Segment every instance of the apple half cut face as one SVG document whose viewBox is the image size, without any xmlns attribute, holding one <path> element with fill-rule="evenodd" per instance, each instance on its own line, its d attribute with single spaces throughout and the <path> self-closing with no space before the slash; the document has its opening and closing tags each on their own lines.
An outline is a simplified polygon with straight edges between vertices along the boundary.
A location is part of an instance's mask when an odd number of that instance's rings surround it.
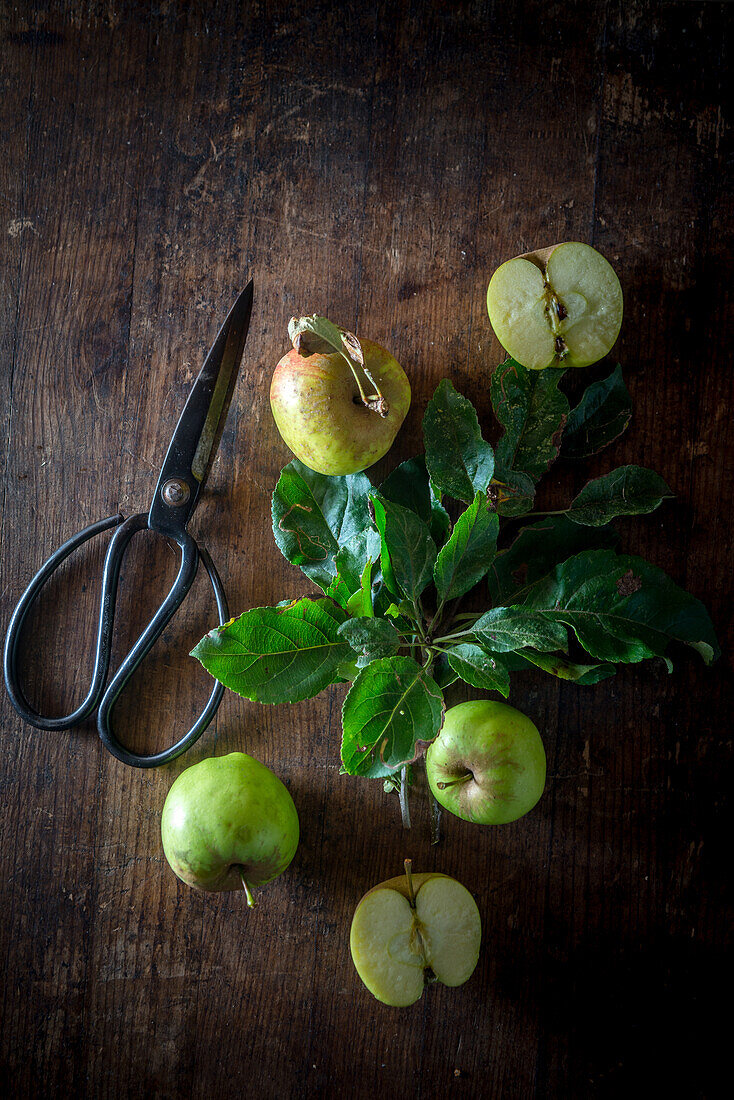
<svg viewBox="0 0 734 1100">
<path fill-rule="evenodd" d="M 568 242 L 511 259 L 500 266 L 493 274 L 487 292 L 487 305 L 490 322 L 501 344 L 511 357 L 528 369 L 544 369 L 548 367 L 585 367 L 597 362 L 613 347 L 620 330 L 623 312 L 623 294 L 617 275 L 606 259 L 591 246 L 578 242 Z"/>
<path fill-rule="evenodd" d="M 369 891 L 358 905 L 351 925 L 350 944 L 353 961 L 361 979 L 376 999 L 390 1006 L 405 1007 L 419 1000 L 426 985 L 435 980 L 452 987 L 461 985 L 472 975 L 477 963 L 481 939 L 481 919 L 472 895 L 457 881 L 445 875 L 425 873 L 413 876 L 414 905 L 411 901 L 405 878 L 390 879 Z"/>
</svg>

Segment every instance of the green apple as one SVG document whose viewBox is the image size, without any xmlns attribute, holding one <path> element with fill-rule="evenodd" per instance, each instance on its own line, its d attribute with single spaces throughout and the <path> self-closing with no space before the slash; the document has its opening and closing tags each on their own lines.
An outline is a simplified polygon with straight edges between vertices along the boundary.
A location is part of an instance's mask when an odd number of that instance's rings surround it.
<svg viewBox="0 0 734 1100">
<path fill-rule="evenodd" d="M 410 407 L 411 393 L 409 382 L 401 366 L 388 351 L 367 339 L 358 340 L 320 317 L 292 319 L 290 331 L 295 332 L 294 347 L 277 363 L 270 387 L 271 408 L 279 432 L 290 449 L 305 465 L 317 472 L 329 475 L 352 474 L 370 467 L 387 453 Z M 314 336 L 311 329 L 305 335 L 296 327 L 312 321 L 316 330 L 338 333 L 331 343 Z"/>
<path fill-rule="evenodd" d="M 429 747 L 426 756 L 426 769 L 429 785 L 434 796 L 441 805 L 460 818 L 480 824 L 502 824 L 515 821 L 534 807 L 543 793 L 546 775 L 546 756 L 538 730 L 529 718 L 516 709 L 504 703 L 491 700 L 477 700 L 460 704 L 448 710 L 438 737 Z"/>
<path fill-rule="evenodd" d="M 165 857 L 176 875 L 189 885 L 206 891 L 245 890 L 249 905 L 253 906 L 252 889 L 273 880 L 287 868 L 297 849 L 299 838 L 299 820 L 293 800 L 281 780 L 264 765 L 241 751 L 221 757 L 205 759 L 182 772 L 171 786 L 162 811 L 161 832 Z"/>
<path fill-rule="evenodd" d="M 460 986 L 472 975 L 478 959 L 481 937 L 481 920 L 476 904 L 468 890 L 452 877 L 436 873 L 410 874 L 410 860 L 406 860 L 406 875 L 388 880 L 371 889 L 361 900 L 355 911 L 350 931 L 350 947 L 354 964 L 363 982 L 377 1000 L 395 1007 L 405 1007 L 417 1001 L 430 981 L 436 980 L 448 986 Z"/>
<path fill-rule="evenodd" d="M 618 278 L 609 262 L 591 246 L 577 242 L 568 242 L 519 256 L 504 263 L 492 274 L 487 293 L 487 304 L 490 321 L 499 341 L 512 358 L 528 369 L 543 369 L 551 366 L 584 367 L 597 362 L 612 348 L 620 331 L 623 312 L 623 294 Z"/>
</svg>

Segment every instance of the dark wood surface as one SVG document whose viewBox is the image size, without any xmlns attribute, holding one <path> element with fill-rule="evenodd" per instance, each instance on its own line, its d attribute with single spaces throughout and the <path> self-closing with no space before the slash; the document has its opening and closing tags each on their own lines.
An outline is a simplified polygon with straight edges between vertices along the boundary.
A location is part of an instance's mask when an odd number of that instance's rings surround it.
<svg viewBox="0 0 734 1100">
<path fill-rule="evenodd" d="M 403 834 L 395 800 L 377 783 L 339 776 L 340 688 L 298 705 L 263 708 L 227 694 L 214 724 L 187 757 L 157 771 L 130 770 L 103 751 L 92 722 L 72 732 L 43 733 L 22 724 L 3 698 L 0 833 L 1 1080 L 12 1097 L 416 1097 L 721 1096 L 716 1076 L 730 1040 L 718 1002 L 732 914 L 730 884 L 732 499 L 731 132 L 725 109 L 732 7 L 717 3 L 169 3 L 0 4 L 0 444 L 2 448 L 2 625 L 37 566 L 63 540 L 93 518 L 147 509 L 168 441 L 198 365 L 234 295 L 252 273 L 257 299 L 244 363 L 217 461 L 192 527 L 219 564 L 234 612 L 310 590 L 305 578 L 277 554 L 270 529 L 270 494 L 288 455 L 270 416 L 267 388 L 293 313 L 320 312 L 391 348 L 412 379 L 413 408 L 378 476 L 421 448 L 421 412 L 444 375 L 473 400 L 492 439 L 487 377 L 502 355 L 483 306 L 488 277 L 504 258 L 566 238 L 592 242 L 615 264 L 625 291 L 626 317 L 617 349 L 635 405 L 626 437 L 583 469 L 558 467 L 549 483 L 558 500 L 613 464 L 654 466 L 678 494 L 676 502 L 623 528 L 625 547 L 652 559 L 709 606 L 726 654 L 712 669 L 682 652 L 670 677 L 658 662 L 631 667 L 592 689 L 518 676 L 510 699 L 540 725 L 550 764 L 546 794 L 530 816 L 496 830 L 445 817 L 442 844 L 430 847 L 426 806 L 414 798 L 414 830 Z M 248 913 L 241 894 L 203 895 L 178 883 L 162 857 L 159 814 L 171 782 L 189 763 L 236 749 L 250 751 L 286 780 L 300 813 L 303 840 L 293 864 Z M 485 927 L 480 966 L 463 989 L 433 988 L 410 1010 L 377 1004 L 357 979 L 347 947 L 351 914 L 365 889 L 399 872 L 403 858 L 456 875 L 475 894 Z M 82 697 L 89 673 L 102 546 L 76 554 L 47 593 L 27 635 L 29 692 L 52 712 Z M 214 621 L 213 601 L 203 578 L 122 703 L 118 720 L 130 744 L 147 752 L 178 737 L 209 693 L 208 677 L 186 653 Z M 123 573 L 115 652 L 123 653 L 175 574 L 177 558 L 169 546 L 141 536 Z"/>
</svg>

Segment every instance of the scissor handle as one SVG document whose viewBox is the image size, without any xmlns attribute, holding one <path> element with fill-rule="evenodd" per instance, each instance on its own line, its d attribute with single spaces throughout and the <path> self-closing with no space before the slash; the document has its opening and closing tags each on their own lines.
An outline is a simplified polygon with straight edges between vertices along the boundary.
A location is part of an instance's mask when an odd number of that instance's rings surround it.
<svg viewBox="0 0 734 1100">
<path fill-rule="evenodd" d="M 102 598 L 98 628 L 94 671 L 91 685 L 83 702 L 70 715 L 54 717 L 42 715 L 31 706 L 20 687 L 17 665 L 21 631 L 27 617 L 41 590 L 67 557 L 85 542 L 113 526 L 123 524 L 124 518 L 120 513 L 92 524 L 77 533 L 58 548 L 46 561 L 34 576 L 21 597 L 12 615 L 5 640 L 3 665 L 5 685 L 12 704 L 24 720 L 40 729 L 51 730 L 67 729 L 79 724 L 87 718 L 95 708 L 102 692 L 109 664 L 114 608 L 114 591 L 111 605 Z"/>
<path fill-rule="evenodd" d="M 123 689 L 179 607 L 193 583 L 201 556 L 214 590 L 221 626 L 229 619 L 226 597 L 219 577 L 207 553 L 200 551 L 192 537 L 185 530 L 174 536 L 182 551 L 181 565 L 174 584 L 153 618 L 122 663 L 106 691 L 104 685 L 109 668 L 117 587 L 124 553 L 133 535 L 148 526 L 148 515 L 138 514 L 125 520 L 119 514 L 88 526 L 61 546 L 44 564 L 26 588 L 12 616 L 6 637 L 4 653 L 4 678 L 9 697 L 21 717 L 38 728 L 52 730 L 71 728 L 85 720 L 99 704 L 98 729 L 101 739 L 112 754 L 125 763 L 142 768 L 156 767 L 177 757 L 195 742 L 210 722 L 222 698 L 223 685 L 216 683 L 203 712 L 189 731 L 176 743 L 164 751 L 147 755 L 132 753 L 121 744 L 111 729 L 110 718 L 113 706 Z M 90 538 L 114 526 L 118 526 L 108 546 L 104 565 L 94 668 L 91 686 L 84 700 L 76 710 L 67 716 L 51 717 L 42 715 L 29 704 L 20 686 L 17 669 L 19 642 L 23 624 L 40 591 L 66 557 Z"/>
<path fill-rule="evenodd" d="M 118 669 L 100 701 L 97 718 L 99 736 L 110 752 L 119 760 L 134 767 L 145 768 L 157 767 L 176 758 L 193 745 L 210 723 L 222 699 L 224 686 L 216 682 L 206 706 L 195 723 L 181 739 L 165 750 L 151 754 L 137 754 L 124 747 L 113 732 L 111 725 L 111 713 L 120 694 L 181 604 L 196 576 L 199 558 L 203 561 L 215 594 L 220 625 L 224 625 L 229 618 L 226 596 L 221 581 L 208 553 L 199 547 L 185 530 L 168 536 L 176 539 L 182 551 L 182 557 L 178 575 L 166 598 Z M 122 547 L 122 552 L 135 531 L 148 526 L 148 515 L 130 517 L 115 535 L 108 550 L 108 559 L 116 539 L 122 536 L 124 527 L 135 522 Z"/>
</svg>

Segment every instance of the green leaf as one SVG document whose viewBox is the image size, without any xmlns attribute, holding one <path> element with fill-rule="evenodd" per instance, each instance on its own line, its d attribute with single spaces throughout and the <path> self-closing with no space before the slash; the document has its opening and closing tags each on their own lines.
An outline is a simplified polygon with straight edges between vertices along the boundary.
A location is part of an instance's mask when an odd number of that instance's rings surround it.
<svg viewBox="0 0 734 1100">
<path fill-rule="evenodd" d="M 401 645 L 401 639 L 393 625 L 384 618 L 364 617 L 356 617 L 348 620 L 339 627 L 339 634 L 347 640 L 354 651 L 359 654 L 356 664 L 360 669 L 376 659 L 392 656 L 397 653 Z"/>
<path fill-rule="evenodd" d="M 502 470 L 497 472 L 491 483 L 488 495 L 498 514 L 509 517 L 525 515 L 532 510 L 535 496 L 535 484 L 533 480 L 528 474 L 515 470 Z"/>
<path fill-rule="evenodd" d="M 354 616 L 363 616 L 372 618 L 374 614 L 372 595 L 372 583 L 371 579 L 372 569 L 372 562 L 368 561 L 365 566 L 361 577 L 360 588 L 350 596 L 346 606 L 347 611 Z"/>
<path fill-rule="evenodd" d="M 276 544 L 288 561 L 299 566 L 311 580 L 324 590 L 328 589 L 337 571 L 335 560 L 338 550 L 354 536 L 369 527 L 368 495 L 372 488 L 368 478 L 362 473 L 336 477 L 317 474 L 295 458 L 281 473 L 272 500 L 272 521 Z"/>
<path fill-rule="evenodd" d="M 397 596 L 403 595 L 410 601 L 416 600 L 432 579 L 437 552 L 428 527 L 417 515 L 408 509 L 372 494 L 376 524 L 382 540 L 381 559 L 383 575 L 390 591 Z"/>
<path fill-rule="evenodd" d="M 403 462 L 391 472 L 379 487 L 380 497 L 412 511 L 422 519 L 426 524 L 430 524 L 432 511 L 430 483 L 424 456 L 421 455 Z"/>
<path fill-rule="evenodd" d="M 445 544 L 451 530 L 451 521 L 447 511 L 441 502 L 441 493 L 432 481 L 430 482 L 431 504 L 430 532 L 438 549 Z"/>
<path fill-rule="evenodd" d="M 345 612 L 330 600 L 302 598 L 284 607 L 262 607 L 253 609 L 208 633 L 191 652 L 217 680 L 241 696 L 263 703 L 295 702 L 312 697 L 340 678 L 339 666 L 353 659 L 353 652 L 346 639 L 339 634 L 339 628 L 346 618 Z"/>
<path fill-rule="evenodd" d="M 340 607 L 349 610 L 349 601 L 355 597 L 341 576 L 337 573 L 325 591 L 328 597 L 338 603 Z"/>
<path fill-rule="evenodd" d="M 379 488 L 380 495 L 394 503 L 410 509 L 429 526 L 432 537 L 438 546 L 443 546 L 451 527 L 449 515 L 442 504 L 440 492 L 429 477 L 424 456 L 420 455 L 400 464 L 383 482 Z"/>
<path fill-rule="evenodd" d="M 412 657 L 394 656 L 374 661 L 361 671 L 348 693 L 344 702 L 342 717 L 343 723 L 342 762 L 344 771 L 353 775 L 384 777 L 417 759 L 422 747 L 438 735 L 443 717 L 444 705 L 441 690 L 429 674 Z"/>
<path fill-rule="evenodd" d="M 488 584 L 492 604 L 513 604 L 518 602 L 515 594 L 548 573 L 556 565 L 575 554 L 587 549 L 615 547 L 619 537 L 613 527 L 588 528 L 575 524 L 564 516 L 547 516 L 534 524 L 521 529 L 510 546 L 495 557 L 488 574 Z"/>
<path fill-rule="evenodd" d="M 491 380 L 491 399 L 496 418 L 505 430 L 496 447 L 497 478 L 502 481 L 506 472 L 513 470 L 525 473 L 534 480 L 538 480 L 558 456 L 562 434 L 569 412 L 569 402 L 557 386 L 564 373 L 563 369 L 528 370 L 511 358 L 496 367 Z"/>
<path fill-rule="evenodd" d="M 622 377 L 622 366 L 618 364 L 612 374 L 607 378 L 588 386 L 579 403 L 570 413 L 563 433 L 561 456 L 571 458 L 582 458 L 596 454 L 622 434 L 629 424 L 632 412 L 630 396 Z"/>
<path fill-rule="evenodd" d="M 532 647 L 540 651 L 566 650 L 568 642 L 566 630 L 561 621 L 554 621 L 523 606 L 494 607 L 478 619 L 471 628 L 473 637 L 482 645 L 494 653 L 512 651 L 527 647 Z"/>
<path fill-rule="evenodd" d="M 430 669 L 432 677 L 443 691 L 460 677 L 449 665 L 446 653 L 439 653 Z"/>
<path fill-rule="evenodd" d="M 670 643 L 675 641 L 690 645 L 708 665 L 720 653 L 711 620 L 703 604 L 674 583 L 663 571 L 638 557 L 617 554 L 609 550 L 594 550 L 578 554 L 559 565 L 526 592 L 522 606 L 544 615 L 548 619 L 571 626 L 583 648 L 597 660 L 629 663 L 664 654 Z"/>
<path fill-rule="evenodd" d="M 608 663 L 579 664 L 557 654 L 542 654 L 526 648 L 519 655 L 532 665 L 560 679 L 572 681 L 583 686 L 593 685 L 616 674 L 616 665 Z"/>
<path fill-rule="evenodd" d="M 613 470 L 608 474 L 589 482 L 574 499 L 566 513 L 569 519 L 578 524 L 598 527 L 607 523 L 616 516 L 642 514 L 654 511 L 664 499 L 674 495 L 660 476 L 650 469 L 629 465 Z"/>
<path fill-rule="evenodd" d="M 387 607 L 384 614 L 395 620 L 399 620 L 401 617 L 409 619 L 412 623 L 414 612 L 412 606 L 408 601 L 402 600 L 398 603 L 392 602 Z"/>
<path fill-rule="evenodd" d="M 350 597 L 361 589 L 366 566 L 379 562 L 381 547 L 380 535 L 371 524 L 350 538 L 338 551 L 334 559 L 337 572 L 337 577 Z M 378 571 L 373 570 L 372 583 L 376 584 L 380 578 L 374 574 Z M 332 595 L 330 589 L 327 594 Z"/>
<path fill-rule="evenodd" d="M 434 570 L 434 577 L 438 593 L 443 601 L 460 597 L 477 584 L 487 572 L 496 553 L 499 522 L 497 515 L 491 510 L 485 494 L 478 492 L 473 502 L 460 516 L 447 543 L 439 552 Z"/>
<path fill-rule="evenodd" d="M 509 695 L 509 671 L 499 657 L 489 654 L 479 646 L 471 643 L 460 643 L 447 650 L 446 655 L 449 665 L 459 677 L 472 686 L 483 690 L 500 692 L 505 698 Z"/>
<path fill-rule="evenodd" d="M 441 491 L 468 504 L 472 502 L 477 492 L 487 492 L 494 470 L 494 456 L 491 446 L 483 439 L 475 409 L 469 401 L 456 391 L 449 379 L 444 379 L 440 383 L 426 409 L 423 424 L 427 466 L 431 479 Z"/>
</svg>

